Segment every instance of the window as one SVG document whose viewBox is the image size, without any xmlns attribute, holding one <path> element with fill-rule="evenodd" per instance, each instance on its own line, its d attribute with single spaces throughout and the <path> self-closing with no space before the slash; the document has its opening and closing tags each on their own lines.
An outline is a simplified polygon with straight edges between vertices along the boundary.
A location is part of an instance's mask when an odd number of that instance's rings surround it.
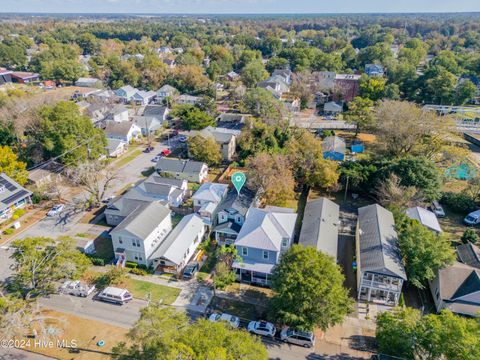
<svg viewBox="0 0 480 360">
<path fill-rule="evenodd" d="M 263 253 L 263 259 L 269 259 L 269 252 L 264 250 L 262 253 Z"/>
<path fill-rule="evenodd" d="M 124 244 L 123 243 L 122 237 L 119 237 L 118 239 L 120 244 Z"/>
<path fill-rule="evenodd" d="M 242 255 L 244 256 L 248 256 L 248 248 L 244 247 L 242 247 Z"/>
<path fill-rule="evenodd" d="M 283 238 L 282 241 L 282 247 L 287 247 L 288 245 L 288 238 Z"/>
<path fill-rule="evenodd" d="M 136 247 L 136 239 L 132 239 L 132 246 Z"/>
</svg>

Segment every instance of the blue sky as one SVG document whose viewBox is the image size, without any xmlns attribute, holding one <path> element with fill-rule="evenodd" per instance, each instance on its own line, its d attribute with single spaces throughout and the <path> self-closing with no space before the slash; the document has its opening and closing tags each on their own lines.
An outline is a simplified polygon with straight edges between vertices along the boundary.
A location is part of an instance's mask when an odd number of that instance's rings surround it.
<svg viewBox="0 0 480 360">
<path fill-rule="evenodd" d="M 133 13 L 330 13 L 375 12 L 467 12 L 480 11 L 480 0 L 346 0 L 339 0 L 335 1 L 329 0 L 0 0 L 1 5 L 0 12 L 72 12 Z"/>
</svg>

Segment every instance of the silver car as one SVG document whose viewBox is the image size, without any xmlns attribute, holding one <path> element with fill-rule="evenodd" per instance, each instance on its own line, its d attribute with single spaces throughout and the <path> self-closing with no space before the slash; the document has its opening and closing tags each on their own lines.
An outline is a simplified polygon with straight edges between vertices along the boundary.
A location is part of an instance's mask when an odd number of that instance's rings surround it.
<svg viewBox="0 0 480 360">
<path fill-rule="evenodd" d="M 315 335 L 311 332 L 300 331 L 289 328 L 285 328 L 280 332 L 280 337 L 282 341 L 305 347 L 310 348 L 314 347 L 315 343 Z"/>
</svg>

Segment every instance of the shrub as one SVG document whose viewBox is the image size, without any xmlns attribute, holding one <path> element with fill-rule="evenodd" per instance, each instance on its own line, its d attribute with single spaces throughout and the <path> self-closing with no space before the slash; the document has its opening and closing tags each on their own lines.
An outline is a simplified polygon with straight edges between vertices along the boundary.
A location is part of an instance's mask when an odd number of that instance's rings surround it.
<svg viewBox="0 0 480 360">
<path fill-rule="evenodd" d="M 137 268 L 138 266 L 138 264 L 134 262 L 128 261 L 125 263 L 125 267 L 130 268 Z"/>
<path fill-rule="evenodd" d="M 105 262 L 104 259 L 96 257 L 91 257 L 90 259 L 93 265 L 98 266 L 105 266 Z"/>
<path fill-rule="evenodd" d="M 475 211 L 477 208 L 476 204 L 472 197 L 466 194 L 462 193 L 446 192 L 442 194 L 441 203 L 448 207 L 452 211 L 456 213 L 462 214 L 466 214 L 470 212 Z"/>
<path fill-rule="evenodd" d="M 478 239 L 478 236 L 475 230 L 471 228 L 467 228 L 469 229 L 466 229 L 461 238 L 461 240 L 464 244 L 471 243 L 477 243 Z"/>
<path fill-rule="evenodd" d="M 24 209 L 16 209 L 13 214 L 12 216 L 12 220 L 16 220 L 25 214 L 26 210 Z"/>
<path fill-rule="evenodd" d="M 146 270 L 148 269 L 146 265 L 142 264 L 137 264 L 137 268 L 140 269 Z"/>
<path fill-rule="evenodd" d="M 148 274 L 146 270 L 139 268 L 133 268 L 128 271 L 132 274 L 138 275 L 140 276 L 144 276 Z"/>
<path fill-rule="evenodd" d="M 13 228 L 8 228 L 4 230 L 3 229 L 3 234 L 5 235 L 9 235 L 13 234 L 14 230 Z"/>
</svg>

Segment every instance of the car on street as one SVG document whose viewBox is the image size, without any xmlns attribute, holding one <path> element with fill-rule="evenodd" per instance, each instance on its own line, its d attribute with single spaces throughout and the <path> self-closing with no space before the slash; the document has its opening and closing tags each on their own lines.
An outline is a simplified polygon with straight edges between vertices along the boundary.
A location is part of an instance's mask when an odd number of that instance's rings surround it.
<svg viewBox="0 0 480 360">
<path fill-rule="evenodd" d="M 178 137 L 178 141 L 182 143 L 185 143 L 187 140 L 188 139 L 187 136 L 182 135 Z"/>
<path fill-rule="evenodd" d="M 66 281 L 59 289 L 60 293 L 72 295 L 82 297 L 88 297 L 95 289 L 95 285 L 89 285 L 82 282 L 78 280 L 74 281 Z"/>
<path fill-rule="evenodd" d="M 112 196 L 108 196 L 110 197 L 107 197 L 103 199 L 102 198 L 102 203 L 107 204 L 116 197 Z"/>
<path fill-rule="evenodd" d="M 237 328 L 240 326 L 240 319 L 236 316 L 225 313 L 215 313 L 210 315 L 209 320 L 209 321 L 214 322 L 218 322 L 223 321 L 221 322 L 226 322 L 232 326 L 232 327 Z"/>
<path fill-rule="evenodd" d="M 97 295 L 97 298 L 102 301 L 115 303 L 118 304 L 122 305 L 132 300 L 133 298 L 131 294 L 128 290 L 114 287 L 107 287 Z"/>
<path fill-rule="evenodd" d="M 183 279 L 188 280 L 192 279 L 195 275 L 199 268 L 199 264 L 197 263 L 190 263 L 185 266 L 183 273 Z"/>
<path fill-rule="evenodd" d="M 161 159 L 161 156 L 158 155 L 154 157 L 154 159 L 153 157 L 151 161 L 156 163 L 157 162 Z"/>
<path fill-rule="evenodd" d="M 471 226 L 478 225 L 480 222 L 480 210 L 476 210 L 476 211 L 469 213 L 464 219 L 464 223 Z"/>
<path fill-rule="evenodd" d="M 59 214 L 63 211 L 64 207 L 64 205 L 62 204 L 55 204 L 49 212 L 48 210 L 47 216 L 51 217 L 55 216 Z"/>
<path fill-rule="evenodd" d="M 435 213 L 436 216 L 440 218 L 441 217 L 445 217 L 445 213 L 443 208 L 439 203 L 438 201 L 433 201 L 431 207 L 431 211 Z"/>
<path fill-rule="evenodd" d="M 158 156 L 162 156 L 166 157 L 171 154 L 171 150 L 167 149 L 163 149 L 158 155 Z"/>
<path fill-rule="evenodd" d="M 154 150 L 154 147 L 150 146 L 146 148 L 143 152 L 145 153 L 149 153 Z"/>
<path fill-rule="evenodd" d="M 290 343 L 308 348 L 314 347 L 315 343 L 315 337 L 312 332 L 300 331 L 289 328 L 285 328 L 280 332 L 280 337 L 283 342 Z"/>
<path fill-rule="evenodd" d="M 252 321 L 247 325 L 247 330 L 251 333 L 257 334 L 258 335 L 265 336 L 273 338 L 275 336 L 276 330 L 275 326 L 271 323 L 264 321 Z"/>
</svg>

